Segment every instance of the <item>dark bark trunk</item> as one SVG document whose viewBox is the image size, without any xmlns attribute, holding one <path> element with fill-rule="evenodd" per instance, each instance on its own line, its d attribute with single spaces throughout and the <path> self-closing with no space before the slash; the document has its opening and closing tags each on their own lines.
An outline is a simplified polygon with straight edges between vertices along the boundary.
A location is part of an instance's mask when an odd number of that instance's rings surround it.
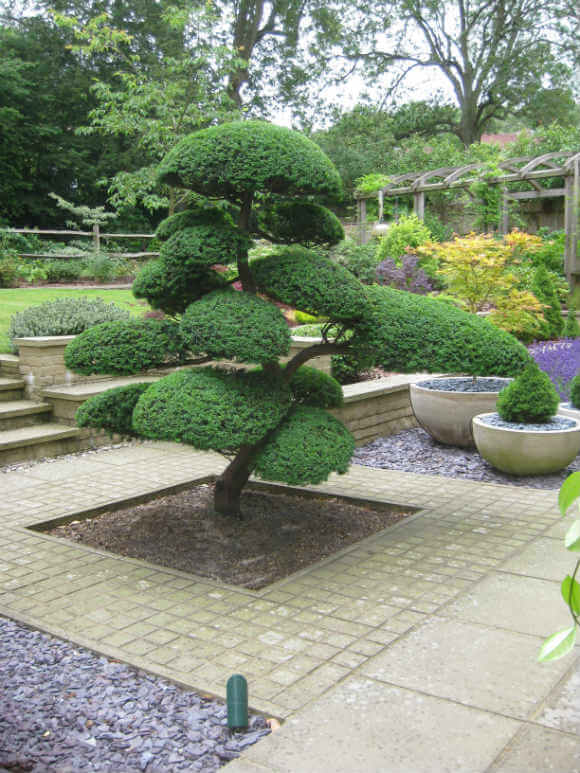
<svg viewBox="0 0 580 773">
<path fill-rule="evenodd" d="M 217 514 L 242 519 L 240 504 L 241 493 L 251 474 L 253 467 L 254 452 L 257 446 L 243 446 L 241 450 L 216 481 L 214 495 L 214 509 Z"/>
</svg>

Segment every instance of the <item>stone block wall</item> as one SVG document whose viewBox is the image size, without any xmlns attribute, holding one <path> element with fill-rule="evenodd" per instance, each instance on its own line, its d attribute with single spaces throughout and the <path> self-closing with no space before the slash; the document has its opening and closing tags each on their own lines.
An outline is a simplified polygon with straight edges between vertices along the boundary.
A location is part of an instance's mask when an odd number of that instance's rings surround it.
<svg viewBox="0 0 580 773">
<path fill-rule="evenodd" d="M 343 387 L 344 403 L 342 407 L 331 411 L 353 433 L 357 445 L 363 445 L 379 437 L 392 435 L 403 430 L 419 426 L 410 405 L 409 390 L 409 383 L 424 379 L 426 374 L 398 375 L 354 384 Z"/>
<path fill-rule="evenodd" d="M 103 380 L 107 376 L 86 376 L 73 373 L 66 368 L 64 361 L 64 350 L 66 346 L 76 336 L 61 336 L 57 337 L 35 337 L 14 339 L 19 351 L 19 369 L 21 378 L 25 381 L 25 394 L 27 399 L 40 400 L 43 388 L 59 385 L 70 385 L 76 383 Z"/>
</svg>

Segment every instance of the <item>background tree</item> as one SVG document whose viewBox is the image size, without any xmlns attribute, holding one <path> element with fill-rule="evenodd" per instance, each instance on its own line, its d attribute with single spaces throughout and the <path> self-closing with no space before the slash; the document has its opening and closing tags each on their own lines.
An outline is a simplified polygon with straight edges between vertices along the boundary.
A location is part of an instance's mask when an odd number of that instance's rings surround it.
<svg viewBox="0 0 580 773">
<path fill-rule="evenodd" d="M 172 315 L 173 320 L 141 320 L 98 325 L 77 337 L 66 350 L 67 367 L 85 373 L 137 373 L 152 365 L 173 364 L 194 353 L 203 361 L 235 360 L 248 369 L 234 371 L 223 366 L 179 370 L 157 382 L 109 391 L 86 402 L 76 417 L 80 424 L 182 442 L 223 453 L 232 460 L 216 482 L 214 503 L 217 513 L 240 515 L 240 492 L 253 471 L 263 478 L 295 484 L 320 483 L 333 471 L 346 472 L 355 444 L 348 430 L 324 409 L 339 405 L 343 395 L 336 381 L 303 365 L 311 358 L 326 353 L 348 353 L 347 329 L 358 331 L 357 352 L 376 353 L 375 339 L 384 315 L 359 281 L 343 267 L 298 245 L 336 243 L 343 235 L 338 219 L 314 199 L 337 197 L 341 182 L 335 168 L 314 143 L 290 130 L 253 120 L 208 128 L 187 137 L 170 152 L 159 169 L 166 183 L 183 186 L 207 198 L 163 221 L 157 232 L 163 243 L 159 260 L 146 266 L 134 284 L 134 293 Z M 464 369 L 489 369 L 500 374 L 518 371 L 529 356 L 513 338 L 483 321 L 457 311 L 460 317 L 447 323 L 444 332 L 453 350 L 454 364 L 460 360 Z M 307 312 L 326 315 L 336 330 L 336 338 L 308 347 L 283 365 L 290 346 L 290 332 L 280 310 L 257 292 Z M 267 236 L 272 242 L 287 246 L 250 263 L 248 250 L 253 235 Z M 425 309 L 431 336 L 443 331 L 444 305 L 432 300 Z M 232 290 L 214 265 L 227 260 L 235 266 L 242 290 Z M 409 334 L 422 311 L 402 309 L 397 328 Z M 376 287 L 380 298 L 396 310 L 405 294 Z M 425 365 L 443 366 L 432 345 L 416 353 Z M 403 368 L 414 367 L 404 346 L 390 354 Z M 461 326 L 470 324 L 468 336 Z"/>
<path fill-rule="evenodd" d="M 550 95 L 559 94 L 559 102 L 569 98 L 572 69 L 578 57 L 577 25 L 576 16 L 567 0 L 438 0 L 428 3 L 417 0 L 396 0 L 383 5 L 385 12 L 397 14 L 399 22 L 386 32 L 378 22 L 374 44 L 362 41 L 352 52 L 353 58 L 359 57 L 367 63 L 371 78 L 386 74 L 392 89 L 406 82 L 409 74 L 417 69 L 436 72 L 445 80 L 461 113 L 453 130 L 466 146 L 478 140 L 491 122 L 512 115 L 528 115 Z M 381 14 L 375 6 L 373 10 L 380 21 Z"/>
</svg>

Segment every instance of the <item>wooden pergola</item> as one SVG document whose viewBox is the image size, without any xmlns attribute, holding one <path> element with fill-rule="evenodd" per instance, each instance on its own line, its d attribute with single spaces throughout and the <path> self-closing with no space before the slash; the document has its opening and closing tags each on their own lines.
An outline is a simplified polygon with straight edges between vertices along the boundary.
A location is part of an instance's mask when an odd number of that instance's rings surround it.
<svg viewBox="0 0 580 773">
<path fill-rule="evenodd" d="M 503 191 L 502 206 L 501 233 L 507 233 L 509 228 L 509 201 L 514 200 L 524 200 L 565 196 L 565 228 L 566 236 L 565 259 L 565 273 L 572 289 L 580 280 L 580 257 L 578 253 L 580 202 L 580 151 L 563 151 L 549 153 L 534 157 L 522 157 L 509 159 L 498 164 L 499 168 L 506 173 L 485 181 L 501 187 Z M 414 212 L 420 219 L 424 218 L 426 197 L 428 193 L 467 188 L 478 179 L 476 172 L 486 167 L 483 163 L 457 167 L 448 167 L 419 172 L 409 172 L 393 177 L 387 185 L 373 193 L 355 195 L 357 202 L 357 220 L 361 241 L 366 241 L 367 230 L 366 215 L 366 200 L 378 197 L 380 214 L 385 199 L 406 195 L 413 195 Z M 542 182 L 554 178 L 563 178 L 565 187 L 547 188 Z M 514 192 L 507 190 L 508 183 L 528 184 L 530 190 Z"/>
</svg>

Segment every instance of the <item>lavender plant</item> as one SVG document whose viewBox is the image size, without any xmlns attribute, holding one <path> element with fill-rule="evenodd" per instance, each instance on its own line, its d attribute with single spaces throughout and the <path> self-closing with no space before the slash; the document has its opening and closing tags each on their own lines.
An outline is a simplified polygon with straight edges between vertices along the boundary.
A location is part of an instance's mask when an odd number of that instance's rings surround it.
<svg viewBox="0 0 580 773">
<path fill-rule="evenodd" d="M 580 368 L 580 339 L 571 338 L 556 341 L 536 342 L 528 347 L 529 352 L 538 365 L 550 378 L 560 396 L 564 400 L 568 400 L 570 396 L 571 381 Z"/>
<path fill-rule="evenodd" d="M 417 255 L 409 253 L 402 256 L 400 266 L 391 258 L 386 258 L 378 265 L 376 274 L 378 283 L 383 285 L 387 285 L 400 290 L 405 290 L 417 294 L 425 295 L 434 289 L 431 280 L 424 270 L 419 265 L 419 259 Z"/>
</svg>

